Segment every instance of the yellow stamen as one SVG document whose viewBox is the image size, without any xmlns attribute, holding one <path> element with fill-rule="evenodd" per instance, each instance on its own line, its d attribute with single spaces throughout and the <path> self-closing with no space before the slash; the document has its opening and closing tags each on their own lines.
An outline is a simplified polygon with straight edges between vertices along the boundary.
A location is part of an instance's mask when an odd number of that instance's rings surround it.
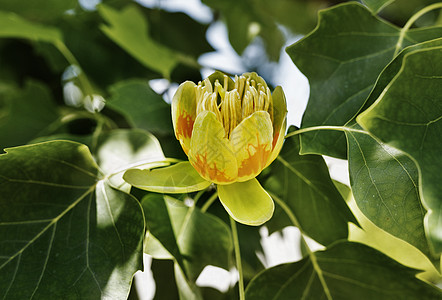
<svg viewBox="0 0 442 300">
<path fill-rule="evenodd" d="M 208 78 L 203 81 L 198 83 L 196 87 L 197 115 L 205 110 L 214 112 L 218 120 L 222 123 L 225 130 L 225 136 L 229 138 L 233 130 L 241 121 L 257 111 L 267 111 L 270 115 L 271 120 L 273 121 L 273 100 L 269 88 L 264 84 L 258 83 L 253 79 L 242 76 L 235 76 L 234 88 L 230 92 L 228 86 L 229 78 L 225 75 L 222 86 L 217 79 L 212 86 Z"/>
</svg>

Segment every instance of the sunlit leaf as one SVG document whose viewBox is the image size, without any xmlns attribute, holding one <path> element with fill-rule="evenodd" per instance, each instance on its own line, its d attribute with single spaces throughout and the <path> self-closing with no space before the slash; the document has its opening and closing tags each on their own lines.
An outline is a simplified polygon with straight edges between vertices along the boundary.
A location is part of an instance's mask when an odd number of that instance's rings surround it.
<svg viewBox="0 0 442 300">
<path fill-rule="evenodd" d="M 111 96 L 107 103 L 108 106 L 123 114 L 131 125 L 135 127 L 144 129 L 154 133 L 165 134 L 169 134 L 173 133 L 171 115 L 171 108 L 160 96 L 153 91 L 145 80 L 134 80 L 121 81 L 110 88 Z"/>
<path fill-rule="evenodd" d="M 189 208 L 182 202 L 169 197 L 155 196 L 149 195 L 142 199 L 142 204 L 147 216 L 151 216 L 151 218 L 146 218 L 147 226 L 151 234 L 156 237 L 169 252 L 176 258 L 178 263 L 184 258 L 185 273 L 187 273 L 187 279 L 195 282 L 198 276 L 206 265 L 212 265 L 227 269 L 229 268 L 229 259 L 233 247 L 231 239 L 230 231 L 226 224 L 217 218 L 209 214 L 200 212 L 198 208 Z"/>
<path fill-rule="evenodd" d="M 133 274 L 142 267 L 142 244 L 144 233 L 144 222 L 141 208 L 137 200 L 131 196 L 114 189 L 98 176 L 98 169 L 86 146 L 71 142 L 58 141 L 7 149 L 7 154 L 0 155 L 0 247 L 0 296 L 5 299 L 51 299 L 82 298 L 92 299 L 113 298 L 125 298 L 129 292 Z"/>
<path fill-rule="evenodd" d="M 101 170 L 109 177 L 109 181 L 113 186 L 126 192 L 130 192 L 130 185 L 125 182 L 122 177 L 125 171 L 131 167 L 151 166 L 149 167 L 169 165 L 163 161 L 166 161 L 158 141 L 154 136 L 147 132 L 142 130 L 128 130 L 120 129 L 101 135 L 98 140 L 98 144 L 96 152 L 96 158 Z"/>
<path fill-rule="evenodd" d="M 42 41 L 54 43 L 62 40 L 61 32 L 55 27 L 46 26 L 31 22 L 13 13 L 0 11 L 0 37 L 19 38 L 24 38 L 38 41 Z"/>
<path fill-rule="evenodd" d="M 97 8 L 100 14 L 110 25 L 102 25 L 101 28 L 107 36 L 147 67 L 161 73 L 168 79 L 172 70 L 178 62 L 178 58 L 174 52 L 168 48 L 158 43 L 150 38 L 148 32 L 148 23 L 146 19 L 135 5 L 127 6 L 123 10 L 118 11 L 108 6 L 102 4 Z"/>
<path fill-rule="evenodd" d="M 45 133 L 48 128 L 59 116 L 56 105 L 52 98 L 50 92 L 46 86 L 40 83 L 33 81 L 28 81 L 24 89 L 11 92 L 3 95 L 3 107 L 0 103 L 0 148 L 16 146 L 25 144 Z"/>
<path fill-rule="evenodd" d="M 442 154 L 442 144 L 438 141 L 442 135 L 442 51 L 441 46 L 409 53 L 405 55 L 400 71 L 387 87 L 379 99 L 366 111 L 358 118 L 358 122 L 365 128 L 374 134 L 385 143 L 402 150 L 411 155 L 418 165 L 420 173 L 420 182 L 424 204 L 429 209 L 425 220 L 425 224 L 432 248 L 435 254 L 442 253 L 442 238 L 440 233 L 442 229 L 442 214 L 441 203 L 442 185 L 440 152 Z"/>
<path fill-rule="evenodd" d="M 325 162 L 321 156 L 315 155 L 299 155 L 299 138 L 296 136 L 286 140 L 280 155 L 276 161 L 271 166 L 273 174 L 264 185 L 271 193 L 276 195 L 285 202 L 299 222 L 302 230 L 313 239 L 324 245 L 328 245 L 337 240 L 346 239 L 348 234 L 347 222 L 352 222 L 357 223 L 354 217 L 340 194 L 332 182 Z M 269 225 L 275 230 L 293 224 L 284 222 L 289 220 L 282 214 L 283 222 L 276 226 Z M 272 219 L 268 222 L 272 225 Z"/>
<path fill-rule="evenodd" d="M 420 202 L 418 182 L 418 170 L 413 161 L 404 153 L 386 145 L 378 142 L 368 135 L 354 132 L 348 132 L 347 136 L 349 148 L 349 164 L 350 180 L 354 197 L 359 208 L 374 224 L 395 236 L 404 240 L 418 248 L 426 255 L 432 258 L 425 234 L 423 221 L 426 211 Z"/>
<path fill-rule="evenodd" d="M 310 98 L 302 122 L 302 128 L 314 126 L 329 125 L 343 126 L 352 121 L 363 106 L 365 101 L 376 81 L 379 74 L 402 48 L 420 42 L 438 38 L 442 35 L 442 27 L 436 27 L 420 29 L 412 29 L 404 33 L 404 40 L 400 42 L 401 29 L 374 16 L 366 7 L 353 2 L 342 4 L 320 12 L 318 27 L 311 33 L 295 44 L 287 48 L 288 53 L 296 65 L 308 78 L 310 85 Z M 346 159 L 346 143 L 345 136 L 342 132 L 330 131 L 317 131 L 315 132 L 302 134 L 301 143 L 301 152 L 323 154 Z"/>
<path fill-rule="evenodd" d="M 307 257 L 298 262 L 280 265 L 264 271 L 251 281 L 246 290 L 246 298 L 251 300 L 268 299 L 280 300 L 287 299 L 365 299 L 369 300 L 374 299 L 384 300 L 397 299 L 440 299 L 442 295 L 438 289 L 415 278 L 416 270 L 405 267 L 379 252 L 362 244 L 347 242 L 339 242 L 324 251 L 315 252 L 312 257 Z"/>
</svg>

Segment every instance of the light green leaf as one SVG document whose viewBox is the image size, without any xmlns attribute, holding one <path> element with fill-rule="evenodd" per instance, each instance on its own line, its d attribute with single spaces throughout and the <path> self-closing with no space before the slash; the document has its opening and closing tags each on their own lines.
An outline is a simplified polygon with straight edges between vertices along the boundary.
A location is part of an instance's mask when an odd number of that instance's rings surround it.
<svg viewBox="0 0 442 300">
<path fill-rule="evenodd" d="M 147 169 L 143 170 L 139 169 L 131 169 L 126 171 L 123 177 L 124 180 L 133 186 L 145 190 L 158 193 L 178 193 L 178 194 L 194 192 L 207 188 L 212 183 L 202 178 L 195 169 L 191 166 L 189 162 L 181 162 L 171 166 L 151 170 Z"/>
<path fill-rule="evenodd" d="M 180 299 L 191 300 L 203 300 L 200 289 L 199 288 L 195 283 L 189 280 L 185 277 L 183 272 L 175 262 L 174 266 L 174 270 L 175 278 L 179 294 Z"/>
<path fill-rule="evenodd" d="M 140 205 L 136 199 L 109 186 L 106 181 L 97 177 L 98 169 L 86 146 L 72 142 L 58 141 L 7 149 L 7 154 L 0 155 L 0 246 L 0 297 L 7 299 L 62 299 L 85 298 L 89 299 L 118 298 L 126 298 L 129 292 L 133 274 L 142 267 L 142 243 L 144 235 L 144 221 Z"/>
<path fill-rule="evenodd" d="M 353 299 L 368 300 L 377 299 L 381 300 L 402 299 L 406 300 L 423 299 L 441 299 L 442 293 L 438 289 L 415 278 L 416 270 L 405 267 L 381 253 L 367 246 L 361 244 L 348 242 L 338 242 L 324 251 L 315 252 L 313 256 L 305 258 L 298 262 L 280 265 L 266 270 L 253 279 L 246 288 L 246 298 L 251 300 L 270 299 L 278 300 L 291 299 Z"/>
<path fill-rule="evenodd" d="M 8 147 L 23 145 L 45 133 L 49 126 L 59 118 L 59 114 L 56 105 L 51 96 L 49 89 L 43 84 L 32 81 L 27 81 L 23 90 L 18 90 L 5 94 L 3 98 L 3 106 L 0 104 L 0 149 Z"/>
<path fill-rule="evenodd" d="M 119 112 L 125 116 L 131 126 L 144 129 L 154 133 L 165 134 L 173 134 L 170 105 L 165 102 L 161 97 L 153 91 L 145 80 L 139 80 L 133 79 L 120 82 L 114 85 L 110 89 L 111 98 L 107 101 L 107 106 Z"/>
<path fill-rule="evenodd" d="M 272 217 L 274 209 L 274 203 L 272 199 L 266 191 L 262 187 L 256 178 L 254 178 L 244 182 L 238 182 L 230 184 L 217 186 L 219 199 L 226 210 L 233 219 L 238 222 L 243 224 L 255 226 L 261 225 L 267 221 Z"/>
<path fill-rule="evenodd" d="M 413 161 L 404 153 L 386 145 L 378 142 L 367 134 L 352 132 L 347 132 L 350 180 L 355 201 L 360 209 L 374 224 L 393 235 L 404 240 L 419 249 L 433 260 L 425 234 L 423 221 L 426 211 L 422 206 L 419 195 L 418 178 L 418 170 Z"/>
<path fill-rule="evenodd" d="M 351 122 L 361 109 L 377 78 L 383 69 L 403 47 L 440 37 L 442 33 L 442 27 L 436 27 L 420 29 L 413 29 L 403 33 L 404 39 L 400 42 L 401 29 L 394 26 L 373 15 L 367 8 L 359 4 L 353 2 L 343 4 L 324 10 L 320 11 L 318 27 L 311 33 L 295 44 L 287 48 L 288 53 L 296 65 L 308 78 L 310 85 L 310 98 L 302 122 L 302 128 L 324 125 L 343 126 Z M 309 153 L 324 154 L 335 157 L 346 159 L 346 142 L 344 133 L 333 131 L 317 131 L 301 135 L 301 152 L 305 154 Z"/>
<path fill-rule="evenodd" d="M 362 112 L 369 108 L 381 95 L 383 91 L 401 69 L 404 56 L 409 53 L 419 50 L 442 46 L 442 38 L 438 38 L 430 41 L 417 44 L 406 48 L 397 56 L 395 58 L 382 72 L 377 80 L 375 87 L 372 90 L 363 107 L 360 112 Z"/>
<path fill-rule="evenodd" d="M 233 247 L 229 229 L 226 224 L 217 218 L 209 214 L 200 212 L 198 208 L 193 207 L 189 208 L 182 202 L 170 197 L 156 196 L 149 195 L 143 198 L 142 203 L 146 216 L 147 226 L 150 232 L 174 257 L 182 268 L 184 260 L 184 271 L 190 281 L 194 282 L 206 265 L 212 265 L 227 269 L 229 269 L 229 260 Z"/>
<path fill-rule="evenodd" d="M 367 6 L 373 13 L 377 13 L 381 10 L 386 6 L 390 4 L 396 0 L 362 0 L 363 3 L 367 5 Z"/>
<path fill-rule="evenodd" d="M 106 35 L 140 62 L 147 67 L 160 73 L 168 79 L 172 70 L 178 62 L 177 56 L 173 51 L 151 39 L 148 34 L 149 30 L 147 21 L 140 11 L 134 4 L 126 7 L 120 11 L 118 11 L 108 6 L 102 4 L 97 7 L 100 14 L 109 24 L 100 27 Z"/>
<path fill-rule="evenodd" d="M 266 181 L 265 188 L 273 194 L 278 196 L 286 204 L 297 219 L 300 224 L 302 231 L 323 245 L 328 245 L 337 240 L 346 239 L 348 235 L 348 221 L 357 224 L 356 220 L 330 178 L 329 172 L 324 160 L 321 156 L 315 155 L 299 155 L 299 140 L 297 135 L 286 140 L 280 155 L 275 162 L 271 165 L 272 171 L 272 176 Z M 284 215 L 278 214 L 278 219 L 270 220 L 269 224 L 273 230 L 279 230 L 286 226 L 292 225 Z M 277 223 L 272 225 L 273 221 Z"/>
<path fill-rule="evenodd" d="M 119 129 L 100 135 L 97 143 L 96 158 L 101 170 L 108 176 L 110 182 L 114 187 L 126 192 L 130 192 L 130 185 L 125 182 L 122 177 L 125 171 L 130 168 L 137 167 L 151 167 L 165 166 L 169 164 L 164 156 L 160 145 L 157 139 L 151 134 L 142 130 L 135 130 Z"/>
<path fill-rule="evenodd" d="M 379 99 L 366 111 L 358 119 L 358 123 L 388 145 L 395 147 L 409 154 L 417 163 L 419 168 L 420 184 L 424 204 L 428 210 L 425 220 L 425 225 L 432 249 L 436 255 L 442 253 L 442 212 L 441 205 L 442 185 L 440 152 L 442 154 L 442 145 L 440 141 L 442 130 L 442 47 L 435 47 L 409 53 L 404 56 L 402 67 L 396 76 L 386 88 Z"/>
<path fill-rule="evenodd" d="M 31 22 L 15 14 L 15 13 L 0 11 L 0 37 L 7 38 L 23 38 L 38 41 L 42 41 L 47 42 L 54 43 L 58 42 L 62 40 L 62 35 L 58 28 L 46 26 Z"/>
<path fill-rule="evenodd" d="M 66 0 L 62 1 L 56 0 L 36 0 L 32 1 L 20 0 L 2 0 L 0 3 L 0 10 L 4 11 L 8 11 L 16 13 L 27 19 L 35 21 L 49 21 L 63 17 L 67 10 L 74 9 L 78 4 L 78 0 Z"/>
</svg>

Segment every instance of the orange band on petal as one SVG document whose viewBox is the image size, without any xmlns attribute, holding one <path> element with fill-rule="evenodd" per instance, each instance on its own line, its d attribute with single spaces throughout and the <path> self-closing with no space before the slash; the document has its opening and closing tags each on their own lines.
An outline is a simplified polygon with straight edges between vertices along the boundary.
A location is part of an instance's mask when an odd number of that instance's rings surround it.
<svg viewBox="0 0 442 300">
<path fill-rule="evenodd" d="M 259 136 L 257 136 L 258 141 L 258 145 L 249 144 L 246 146 L 246 150 L 250 156 L 242 161 L 238 169 L 238 178 L 254 176 L 254 177 L 260 173 L 265 166 L 267 162 L 271 152 L 271 148 L 268 143 L 261 144 L 259 140 Z"/>
<path fill-rule="evenodd" d="M 217 166 L 215 162 L 211 163 L 211 164 L 207 162 L 207 157 L 202 155 L 197 155 L 194 160 L 189 160 L 192 165 L 202 177 L 219 184 L 226 184 L 234 182 L 236 178 L 232 178 L 226 175 L 226 171 L 221 171 Z"/>
</svg>

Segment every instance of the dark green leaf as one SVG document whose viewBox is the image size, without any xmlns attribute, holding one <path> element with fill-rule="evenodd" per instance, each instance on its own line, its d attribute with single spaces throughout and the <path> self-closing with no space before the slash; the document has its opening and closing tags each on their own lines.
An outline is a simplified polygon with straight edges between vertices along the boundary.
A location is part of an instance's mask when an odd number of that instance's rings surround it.
<svg viewBox="0 0 442 300">
<path fill-rule="evenodd" d="M 342 126 L 351 122 L 363 106 L 379 74 L 383 69 L 403 47 L 423 41 L 436 38 L 442 36 L 442 27 L 415 29 L 405 32 L 403 42 L 400 41 L 401 30 L 375 16 L 365 7 L 356 3 L 346 3 L 324 10 L 319 13 L 319 24 L 315 30 L 299 42 L 287 48 L 287 52 L 297 66 L 307 77 L 310 83 L 310 98 L 302 122 L 302 128 L 321 125 L 331 125 Z M 302 144 L 301 149 L 302 153 L 315 153 L 346 159 L 346 143 L 345 136 L 342 132 L 330 131 L 315 131 L 317 132 L 303 134 L 301 140 Z"/>
<path fill-rule="evenodd" d="M 349 164 L 350 180 L 354 197 L 359 208 L 374 224 L 395 236 L 404 240 L 418 248 L 426 255 L 431 258 L 429 246 L 425 234 L 423 221 L 426 211 L 420 202 L 418 182 L 418 170 L 413 161 L 404 153 L 386 145 L 378 142 L 367 134 L 348 132 L 347 136 L 349 148 Z"/>
<path fill-rule="evenodd" d="M 369 9 L 375 13 L 377 13 L 381 10 L 386 6 L 395 1 L 396 0 L 362 0 L 363 3 L 366 4 Z"/>
<path fill-rule="evenodd" d="M 100 14 L 110 25 L 102 25 L 101 28 L 106 35 L 140 62 L 147 67 L 160 73 L 168 79 L 172 70 L 178 62 L 178 57 L 172 50 L 158 43 L 150 38 L 148 34 L 148 25 L 147 21 L 139 9 L 134 5 L 127 6 L 123 10 L 118 11 L 108 6 L 102 4 L 98 8 Z"/>
<path fill-rule="evenodd" d="M 124 115 L 130 124 L 134 127 L 145 129 L 157 134 L 173 134 L 170 105 L 165 102 L 160 96 L 153 91 L 145 80 L 127 80 L 116 84 L 111 87 L 110 90 L 111 97 L 107 104 L 108 106 Z"/>
<path fill-rule="evenodd" d="M 423 199 L 428 211 L 425 221 L 426 228 L 434 254 L 439 255 L 442 251 L 442 238 L 440 234 L 442 227 L 441 219 L 442 215 L 441 203 L 442 187 L 442 175 L 440 171 L 442 164 L 440 157 L 442 150 L 440 139 L 442 135 L 442 46 L 412 52 L 405 55 L 401 69 L 384 91 L 379 99 L 366 111 L 359 117 L 358 122 L 377 137 L 387 144 L 397 148 L 411 155 L 418 165 L 420 173 L 420 181 Z"/>
<path fill-rule="evenodd" d="M 312 256 L 305 258 L 298 262 L 280 265 L 269 269 L 257 276 L 248 286 L 246 290 L 246 298 L 251 300 L 268 299 L 280 300 L 291 299 L 331 299 L 340 300 L 353 299 L 368 300 L 377 299 L 381 300 L 402 299 L 406 300 L 423 299 L 442 299 L 442 293 L 437 289 L 419 280 L 415 276 L 418 271 L 405 267 L 381 253 L 362 244 L 347 242 L 339 242 L 324 251 L 315 252 Z"/>
<path fill-rule="evenodd" d="M 146 218 L 147 225 L 152 235 L 161 242 L 164 247 L 173 255 L 178 259 L 181 255 L 184 259 L 185 270 L 188 275 L 188 279 L 194 282 L 206 265 L 212 265 L 227 269 L 229 269 L 229 258 L 233 247 L 229 228 L 219 219 L 209 214 L 200 212 L 198 208 L 190 208 L 184 205 L 184 203 L 173 198 L 166 196 L 164 200 L 160 198 L 147 195 L 142 201 L 142 204 L 147 216 L 152 216 L 152 218 Z M 158 203 L 155 203 L 159 201 L 163 201 L 165 206 Z M 179 252 L 177 250 L 174 244 L 178 244 Z"/>
<path fill-rule="evenodd" d="M 31 140 L 43 134 L 50 124 L 57 120 L 59 116 L 56 106 L 48 89 L 45 85 L 32 81 L 28 81 L 24 89 L 11 92 L 4 95 L 3 107 L 0 102 L 0 148 L 10 147 L 25 144 Z"/>
<path fill-rule="evenodd" d="M 86 146 L 71 142 L 58 141 L 7 149 L 7 154 L 0 155 L 0 265 L 0 296 L 5 299 L 76 299 L 126 298 L 129 292 L 133 274 L 142 267 L 142 244 L 144 232 L 144 224 L 143 215 L 138 201 L 133 197 L 112 188 L 97 176 L 98 170 Z"/>
<path fill-rule="evenodd" d="M 330 178 L 328 169 L 322 157 L 317 155 L 299 155 L 299 141 L 297 136 L 286 140 L 280 155 L 272 165 L 273 175 L 269 178 L 265 184 L 266 189 L 281 198 L 288 206 L 300 224 L 302 230 L 313 239 L 324 245 L 328 245 L 333 242 L 340 239 L 346 239 L 348 234 L 348 221 L 357 224 L 356 220 Z M 273 223 L 271 219 L 268 223 Z"/>
</svg>

